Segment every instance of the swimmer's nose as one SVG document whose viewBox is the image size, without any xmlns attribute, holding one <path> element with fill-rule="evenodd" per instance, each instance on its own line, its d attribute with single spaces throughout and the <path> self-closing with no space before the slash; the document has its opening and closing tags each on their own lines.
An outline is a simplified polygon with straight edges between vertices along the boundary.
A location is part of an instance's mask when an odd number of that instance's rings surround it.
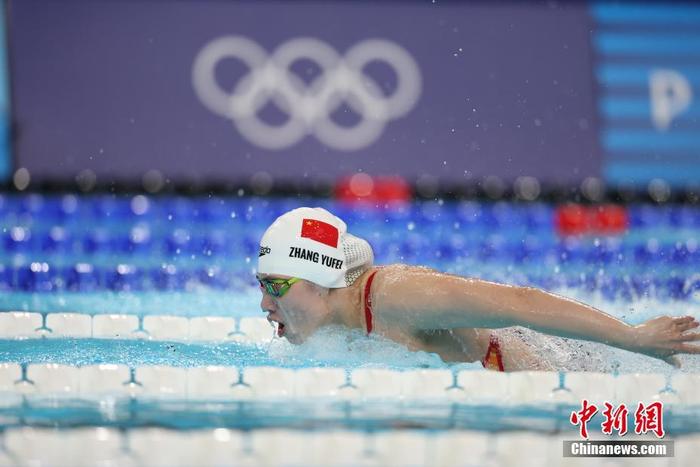
<svg viewBox="0 0 700 467">
<path fill-rule="evenodd" d="M 275 305 L 275 303 L 269 295 L 265 293 L 263 293 L 260 306 L 263 312 L 267 312 L 271 313 L 275 311 L 276 310 Z"/>
</svg>

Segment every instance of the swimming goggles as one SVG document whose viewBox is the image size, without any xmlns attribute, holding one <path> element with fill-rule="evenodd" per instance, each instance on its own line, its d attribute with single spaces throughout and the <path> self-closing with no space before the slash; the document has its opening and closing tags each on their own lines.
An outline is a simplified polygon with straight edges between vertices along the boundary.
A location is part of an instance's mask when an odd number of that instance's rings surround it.
<svg viewBox="0 0 700 467">
<path fill-rule="evenodd" d="M 256 275 L 256 279 L 257 279 L 259 283 L 261 288 L 265 290 L 271 296 L 279 298 L 286 294 L 293 284 L 301 280 L 301 279 L 293 277 L 289 279 L 266 279 L 261 278 Z"/>
</svg>

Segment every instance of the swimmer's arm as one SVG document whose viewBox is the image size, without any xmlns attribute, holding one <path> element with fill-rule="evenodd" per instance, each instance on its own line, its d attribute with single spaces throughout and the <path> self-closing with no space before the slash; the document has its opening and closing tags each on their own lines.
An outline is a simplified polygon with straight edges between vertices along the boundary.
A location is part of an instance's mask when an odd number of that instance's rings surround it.
<svg viewBox="0 0 700 467">
<path fill-rule="evenodd" d="M 504 285 L 476 279 L 470 279 L 438 273 L 433 271 L 418 269 L 401 273 L 404 279 L 391 276 L 397 273 L 388 271 L 381 288 L 384 293 L 378 300 L 386 300 L 394 303 L 386 308 L 399 311 L 391 319 L 406 320 L 406 325 L 418 329 L 473 327 L 495 328 L 519 325 L 557 336 L 588 340 L 647 354 L 668 361 L 672 354 L 680 352 L 700 353 L 700 348 L 685 342 L 698 339 L 697 334 L 684 338 L 680 334 L 699 325 L 690 317 L 677 318 L 661 317 L 638 326 L 631 326 L 591 306 L 535 288 Z"/>
</svg>

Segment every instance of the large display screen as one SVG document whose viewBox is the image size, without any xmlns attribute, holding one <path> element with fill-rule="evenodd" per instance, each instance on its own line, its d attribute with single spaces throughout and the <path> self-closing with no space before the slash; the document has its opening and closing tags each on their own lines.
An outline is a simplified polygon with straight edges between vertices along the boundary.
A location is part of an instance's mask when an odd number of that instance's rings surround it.
<svg viewBox="0 0 700 467">
<path fill-rule="evenodd" d="M 451 183 L 471 182 L 494 174 L 504 180 L 530 175 L 551 183 L 574 183 L 603 173 L 594 88 L 589 7 L 585 3 L 402 2 L 46 1 L 11 1 L 9 15 L 14 109 L 16 164 L 27 169 L 33 180 L 70 180 L 88 172 L 101 183 L 116 179 L 138 179 L 153 172 L 173 181 L 246 181 L 258 176 L 278 180 L 330 179 L 358 172 L 380 175 L 400 174 L 411 181 L 425 177 Z"/>
</svg>

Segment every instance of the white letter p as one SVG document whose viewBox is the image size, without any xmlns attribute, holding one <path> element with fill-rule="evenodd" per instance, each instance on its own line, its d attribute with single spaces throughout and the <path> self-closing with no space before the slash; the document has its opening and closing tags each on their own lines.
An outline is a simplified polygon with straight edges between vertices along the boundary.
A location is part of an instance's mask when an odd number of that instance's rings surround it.
<svg viewBox="0 0 700 467">
<path fill-rule="evenodd" d="M 658 130 L 667 131 L 674 117 L 680 114 L 690 105 L 692 98 L 692 91 L 688 80 L 681 74 L 672 70 L 653 70 L 650 75 L 651 118 L 654 125 Z"/>
</svg>

